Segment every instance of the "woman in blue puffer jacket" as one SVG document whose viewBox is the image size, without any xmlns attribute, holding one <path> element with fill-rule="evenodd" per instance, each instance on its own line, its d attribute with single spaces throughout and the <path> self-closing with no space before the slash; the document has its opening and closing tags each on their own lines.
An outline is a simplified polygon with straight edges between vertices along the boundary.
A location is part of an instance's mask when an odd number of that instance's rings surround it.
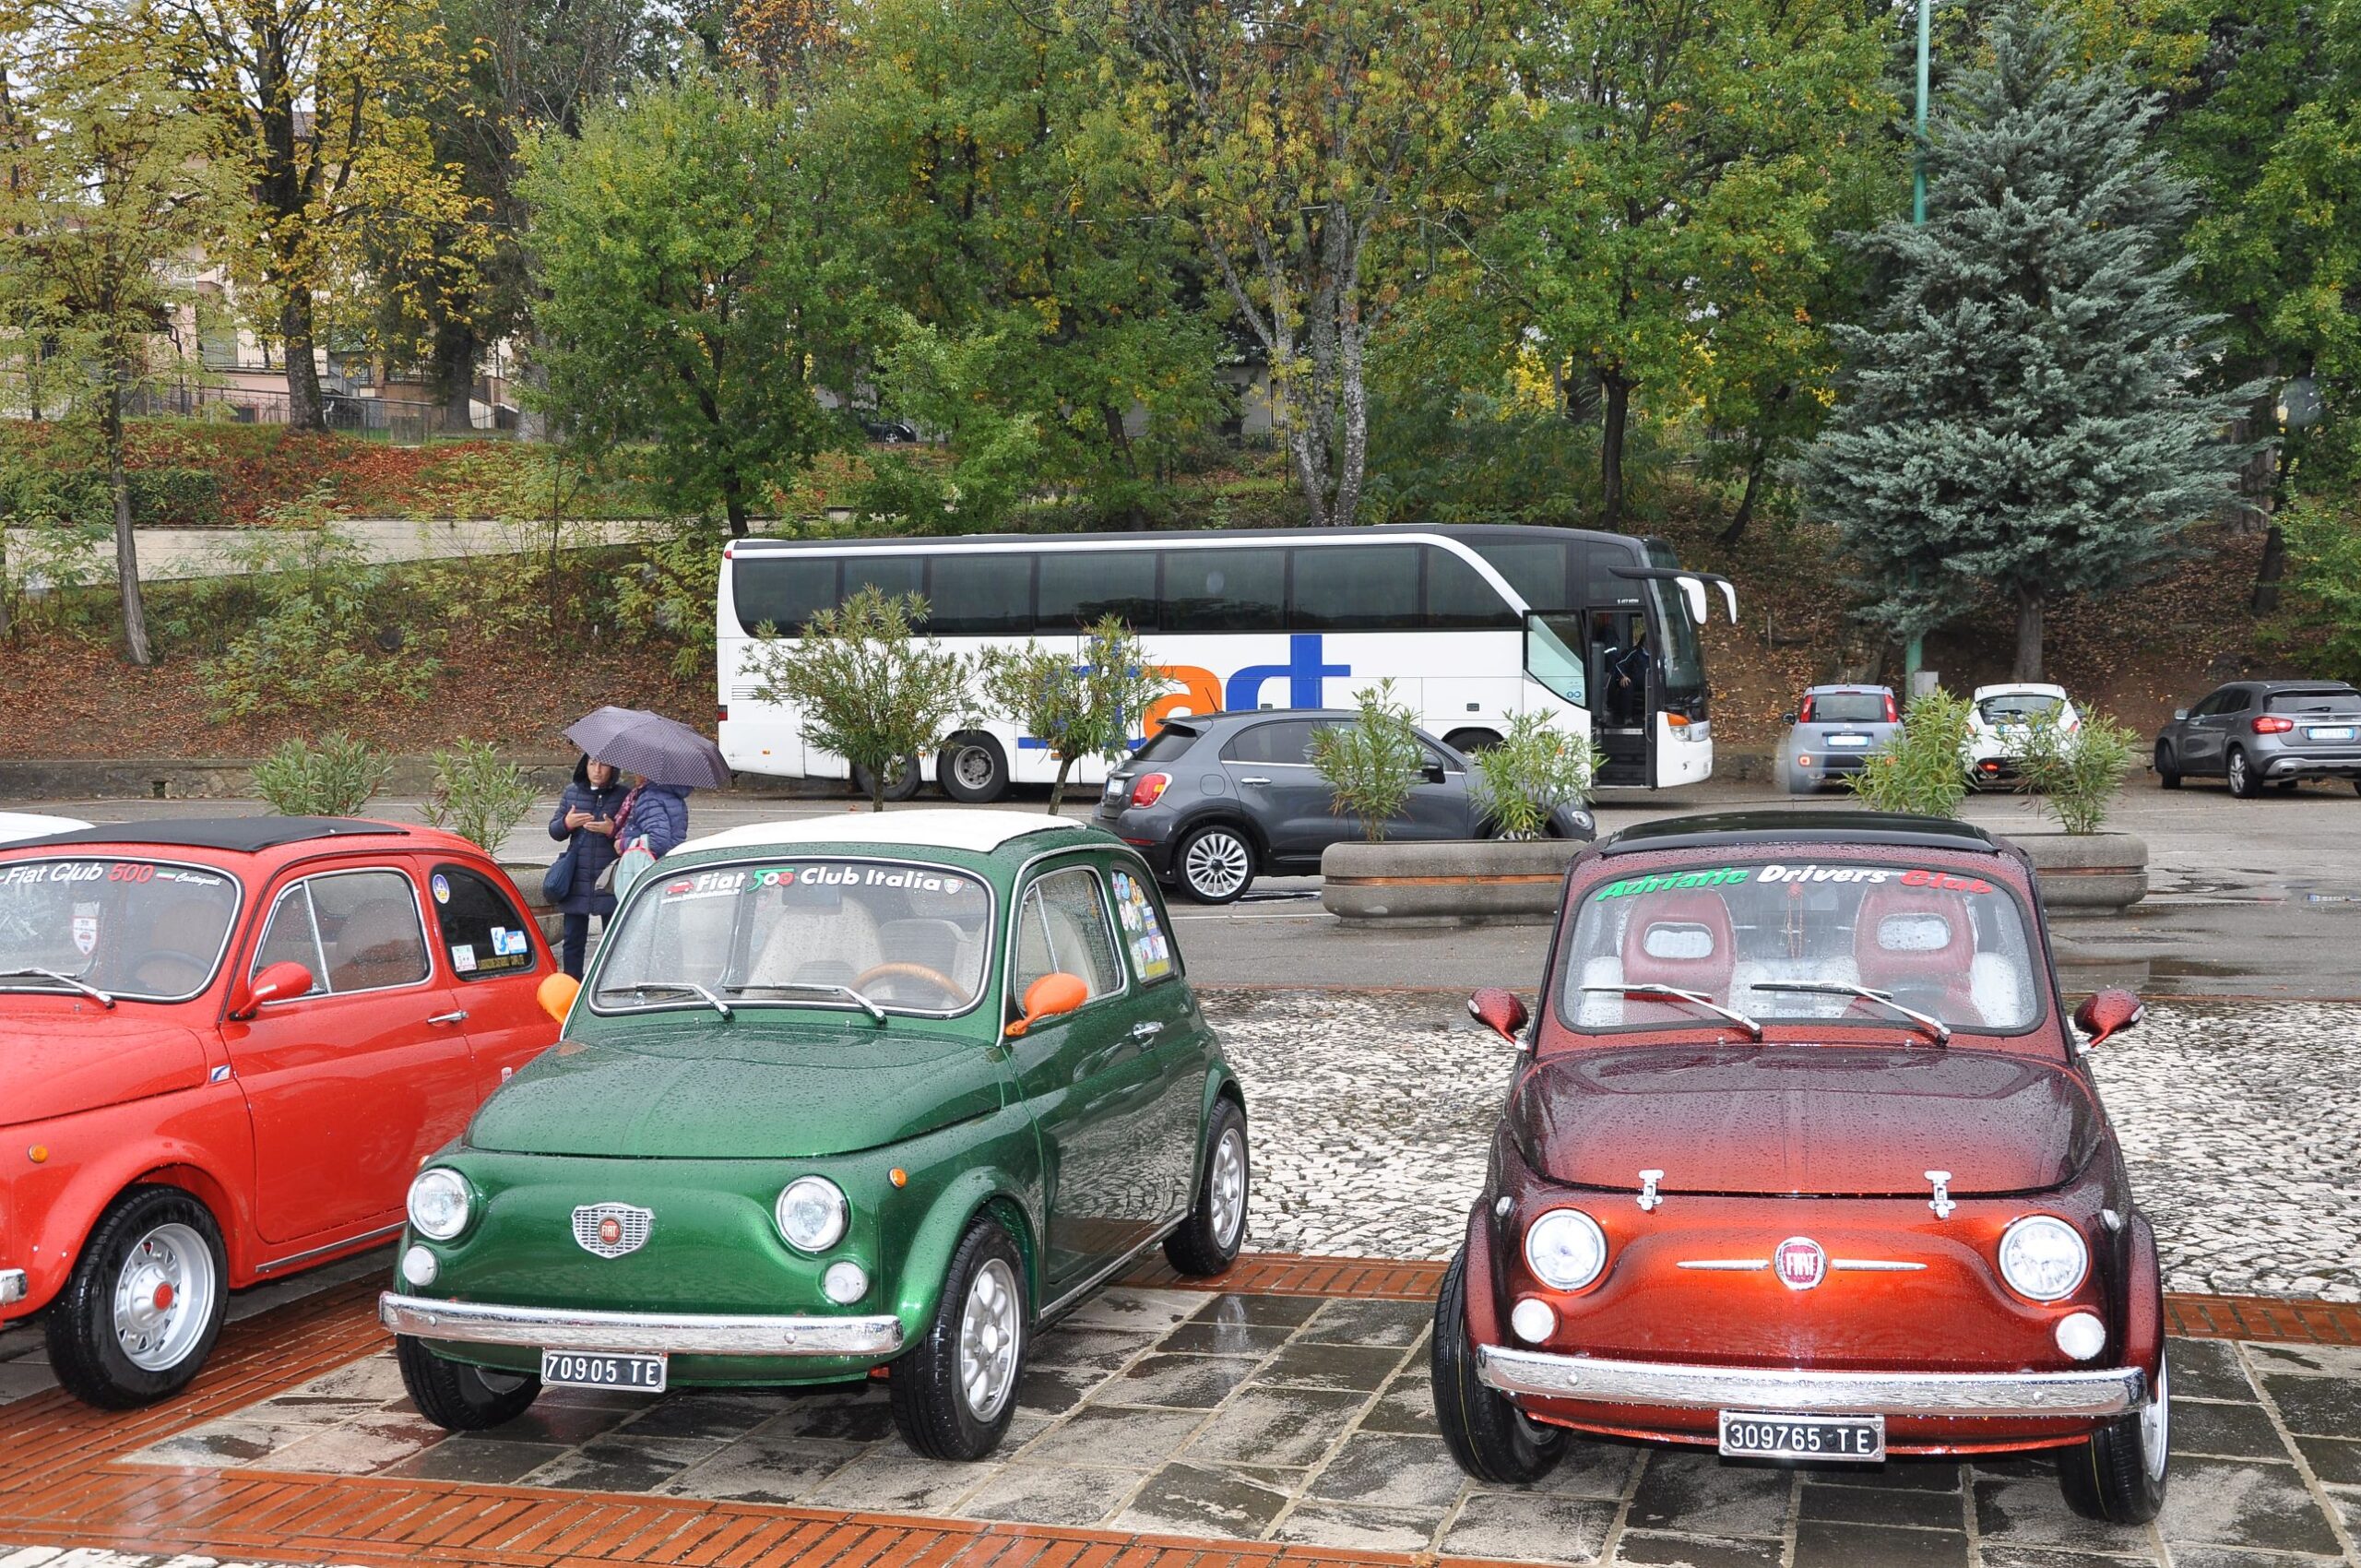
<svg viewBox="0 0 2361 1568">
<path fill-rule="evenodd" d="M 610 920 L 617 905 L 613 895 L 597 887 L 598 878 L 618 857 L 614 836 L 625 791 L 616 767 L 586 755 L 580 762 L 550 822 L 548 831 L 553 839 L 571 841 L 574 857 L 572 878 L 567 892 L 557 899 L 555 906 L 563 917 L 561 956 L 563 971 L 579 980 L 583 972 L 590 917 Z"/>
<path fill-rule="evenodd" d="M 691 788 L 640 780 L 624 798 L 616 820 L 615 843 L 618 854 L 643 840 L 650 853 L 659 860 L 688 837 L 686 799 Z"/>
</svg>

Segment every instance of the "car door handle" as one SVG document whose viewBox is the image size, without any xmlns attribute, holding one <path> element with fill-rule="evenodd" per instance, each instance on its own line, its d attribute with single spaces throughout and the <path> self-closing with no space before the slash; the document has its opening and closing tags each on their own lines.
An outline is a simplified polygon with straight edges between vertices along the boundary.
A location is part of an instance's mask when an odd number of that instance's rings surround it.
<svg viewBox="0 0 2361 1568">
<path fill-rule="evenodd" d="M 431 1025 L 457 1024 L 464 1022 L 469 1016 L 466 1010 L 457 1010 L 430 1016 L 427 1021 Z"/>
<path fill-rule="evenodd" d="M 1131 1030 L 1132 1037 L 1135 1039 L 1150 1039 L 1161 1033 L 1165 1027 L 1161 1022 L 1150 1021 L 1144 1021 L 1135 1024 Z"/>
<path fill-rule="evenodd" d="M 1271 782 L 1267 777 L 1256 776 L 1245 776 L 1239 778 L 1238 782 L 1242 785 L 1260 785 L 1266 786 Z"/>
</svg>

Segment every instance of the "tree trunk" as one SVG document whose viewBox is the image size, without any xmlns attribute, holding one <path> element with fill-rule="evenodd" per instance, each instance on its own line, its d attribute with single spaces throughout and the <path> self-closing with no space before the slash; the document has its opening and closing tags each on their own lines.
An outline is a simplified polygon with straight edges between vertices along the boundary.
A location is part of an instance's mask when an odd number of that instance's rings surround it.
<svg viewBox="0 0 2361 1568">
<path fill-rule="evenodd" d="M 466 435 L 472 428 L 471 407 L 477 345 L 473 330 L 465 321 L 444 322 L 437 332 L 434 347 L 434 390 L 444 414 L 445 431 Z"/>
<path fill-rule="evenodd" d="M 314 357 L 315 335 L 314 302 L 310 287 L 289 282 L 280 315 L 280 335 L 285 360 L 288 392 L 288 427 L 292 430 L 322 433 L 326 429 L 325 403 Z"/>
<path fill-rule="evenodd" d="M 749 530 L 749 511 L 745 501 L 743 482 L 734 471 L 727 471 L 722 478 L 724 505 L 730 533 L 734 538 L 745 538 Z"/>
<path fill-rule="evenodd" d="M 1606 532 L 1619 530 L 1624 504 L 1623 456 L 1631 384 L 1619 370 L 1601 371 L 1600 380 L 1604 396 L 1601 467 L 1602 489 L 1601 527 Z"/>
<path fill-rule="evenodd" d="M 1057 815 L 1061 810 L 1070 770 L 1073 765 L 1073 758 L 1061 754 L 1049 807 L 1049 814 Z"/>
<path fill-rule="evenodd" d="M 2043 676 L 2044 652 L 2045 597 L 2039 587 L 2021 586 L 2016 589 L 2017 610 L 2016 647 L 2012 679 L 2037 683 Z"/>
<path fill-rule="evenodd" d="M 1758 495 L 1761 479 L 1766 469 L 1770 444 L 1766 434 L 1759 438 L 1748 471 L 1747 482 L 1738 505 L 1730 522 L 1717 538 L 1717 543 L 1726 548 L 1734 547 L 1743 536 L 1750 523 L 1751 511 Z"/>
<path fill-rule="evenodd" d="M 2250 612 L 2258 615 L 2274 614 L 2279 608 L 2281 585 L 2284 575 L 2285 556 L 2284 530 L 2274 519 L 2268 527 L 2251 595 Z"/>
<path fill-rule="evenodd" d="M 145 621 L 132 514 L 124 456 L 125 442 L 122 418 L 124 370 L 118 365 L 110 379 L 106 396 L 103 426 L 109 485 L 113 505 L 118 573 L 126 650 L 132 662 L 142 667 L 153 663 L 153 659 Z"/>
</svg>

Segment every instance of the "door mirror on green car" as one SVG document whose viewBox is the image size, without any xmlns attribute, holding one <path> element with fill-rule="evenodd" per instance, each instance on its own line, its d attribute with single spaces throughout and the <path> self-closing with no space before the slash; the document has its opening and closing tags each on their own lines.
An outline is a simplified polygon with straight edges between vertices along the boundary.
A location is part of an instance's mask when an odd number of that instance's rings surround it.
<svg viewBox="0 0 2361 1568">
<path fill-rule="evenodd" d="M 1022 1017 L 1005 1027 L 1007 1038 L 1021 1038 L 1036 1022 L 1078 1010 L 1088 999 L 1088 985 L 1081 977 L 1067 972 L 1053 972 L 1038 978 L 1026 989 L 1021 1002 Z"/>
</svg>

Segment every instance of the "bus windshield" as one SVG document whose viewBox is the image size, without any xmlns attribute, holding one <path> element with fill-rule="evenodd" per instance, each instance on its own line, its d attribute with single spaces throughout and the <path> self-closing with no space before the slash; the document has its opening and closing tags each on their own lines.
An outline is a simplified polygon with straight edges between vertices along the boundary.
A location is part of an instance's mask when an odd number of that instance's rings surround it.
<svg viewBox="0 0 2361 1568">
<path fill-rule="evenodd" d="M 1655 632 L 1660 639 L 1660 690 L 1667 700 L 1677 705 L 1704 695 L 1706 687 L 1701 650 L 1685 599 L 1675 583 L 1654 577 L 1644 581 Z M 1650 541 L 1646 547 L 1650 565 L 1658 567 L 1679 567 L 1677 556 L 1661 542 Z"/>
</svg>

